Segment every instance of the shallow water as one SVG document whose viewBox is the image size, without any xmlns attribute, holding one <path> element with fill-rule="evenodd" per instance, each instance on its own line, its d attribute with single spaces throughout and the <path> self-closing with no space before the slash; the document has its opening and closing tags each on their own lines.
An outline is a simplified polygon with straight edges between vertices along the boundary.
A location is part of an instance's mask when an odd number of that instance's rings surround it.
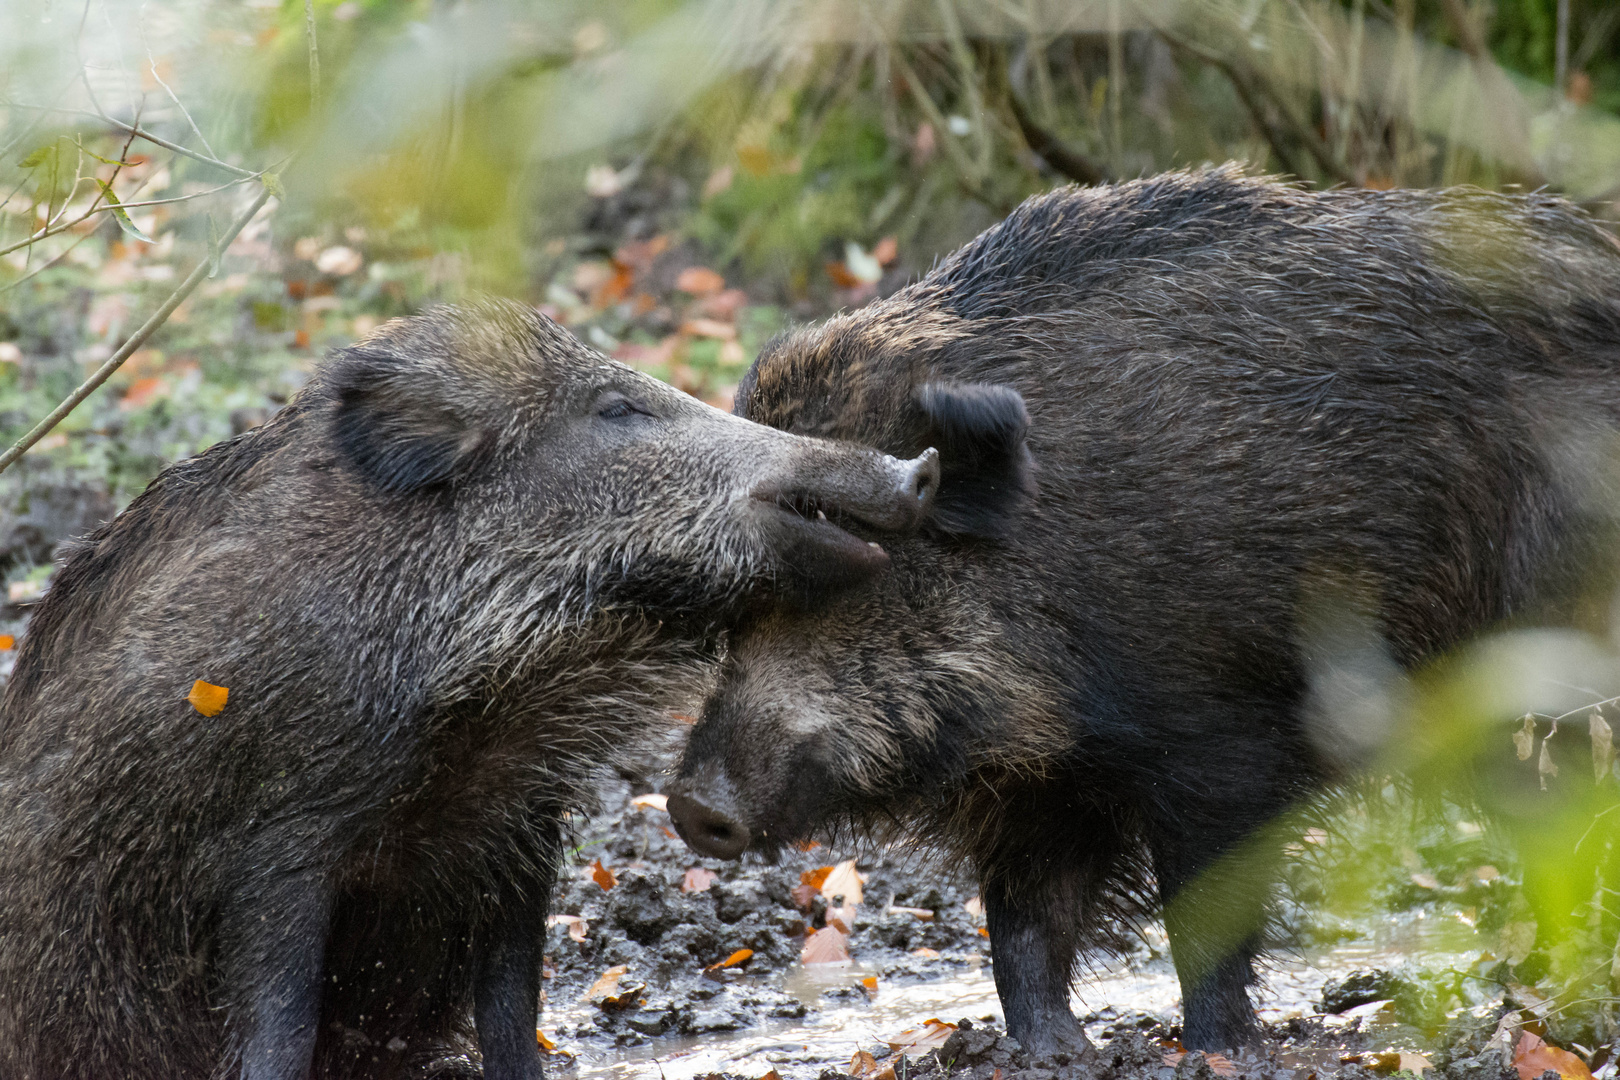
<svg viewBox="0 0 1620 1080">
<path fill-rule="evenodd" d="M 801 1019 L 764 1019 L 747 1029 L 687 1037 L 663 1037 L 633 1048 L 562 1044 L 577 1055 L 571 1071 L 578 1078 L 683 1080 L 717 1071 L 759 1077 L 773 1069 L 789 1080 L 812 1077 L 828 1065 L 847 1065 L 853 1055 L 928 1019 L 988 1018 L 999 1026 L 1003 1019 L 988 966 L 980 961 L 919 981 L 879 981 L 875 996 L 860 990 L 861 980 L 881 973 L 860 963 L 799 967 L 756 982 L 788 993 L 814 1010 Z M 1271 1022 L 1315 1014 L 1323 984 L 1363 968 L 1408 966 L 1431 970 L 1468 966 L 1490 944 L 1463 922 L 1416 913 L 1369 927 L 1364 938 L 1321 951 L 1286 953 L 1272 958 L 1256 1001 L 1262 1019 Z M 1169 1022 L 1179 1018 L 1179 987 L 1162 941 L 1151 936 L 1140 955 L 1094 972 L 1079 986 L 1072 1003 L 1094 1041 L 1110 1037 L 1117 1019 L 1142 1012 Z M 547 1027 L 568 1028 L 590 1019 L 593 1006 L 577 1005 L 548 1010 Z"/>
</svg>

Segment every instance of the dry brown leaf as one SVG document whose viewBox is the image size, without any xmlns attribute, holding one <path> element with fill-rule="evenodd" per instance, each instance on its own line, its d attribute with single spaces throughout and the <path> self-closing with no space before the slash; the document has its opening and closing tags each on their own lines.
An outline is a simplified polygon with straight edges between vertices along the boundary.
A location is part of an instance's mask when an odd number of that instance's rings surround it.
<svg viewBox="0 0 1620 1080">
<path fill-rule="evenodd" d="M 735 339 L 737 332 L 732 324 L 714 319 L 698 317 L 687 320 L 680 325 L 680 333 L 695 337 L 701 337 L 727 341 Z"/>
<path fill-rule="evenodd" d="M 827 926 L 811 934 L 801 950 L 801 963 L 806 965 L 848 962 L 850 958 L 846 935 L 833 926 Z"/>
<path fill-rule="evenodd" d="M 702 867 L 692 867 L 686 871 L 680 888 L 682 892 L 691 893 L 708 891 L 718 876 L 715 872 Z"/>
<path fill-rule="evenodd" d="M 821 845 L 817 840 L 807 839 L 798 842 L 794 844 L 795 849 L 801 852 L 806 853 L 814 850 Z"/>
<path fill-rule="evenodd" d="M 547 917 L 547 926 L 566 925 L 569 938 L 582 943 L 586 940 L 588 924 L 584 918 L 572 915 L 556 914 Z"/>
<path fill-rule="evenodd" d="M 1543 738 L 1538 763 L 1538 773 L 1540 781 L 1541 790 L 1546 791 L 1548 777 L 1556 778 L 1558 774 L 1558 767 L 1551 757 L 1547 744 L 1548 740 Z"/>
<path fill-rule="evenodd" d="M 1550 1045 L 1530 1031 L 1523 1031 L 1514 1052 L 1513 1064 L 1521 1080 L 1535 1080 L 1548 1070 L 1557 1071 L 1564 1080 L 1591 1080 L 1592 1075 L 1586 1063 L 1572 1052 Z"/>
<path fill-rule="evenodd" d="M 735 951 L 723 960 L 708 966 L 705 971 L 715 971 L 732 968 L 747 963 L 754 954 L 752 949 L 744 948 Z"/>
<path fill-rule="evenodd" d="M 820 883 L 820 891 L 831 903 L 841 896 L 845 906 L 857 906 L 862 902 L 863 896 L 862 887 L 867 877 L 856 870 L 856 862 L 852 859 L 838 864 L 827 873 Z"/>
<path fill-rule="evenodd" d="M 657 793 L 652 793 L 634 797 L 631 801 L 631 805 L 639 809 L 651 809 L 667 813 L 667 796 Z"/>
<path fill-rule="evenodd" d="M 228 688 L 212 684 L 199 679 L 195 681 L 186 699 L 198 713 L 206 717 L 212 717 L 221 712 L 226 705 L 229 693 Z"/>
<path fill-rule="evenodd" d="M 1589 717 L 1589 724 L 1595 780 L 1600 783 L 1611 771 L 1614 761 L 1613 734 L 1611 728 L 1598 709 L 1594 709 Z"/>
<path fill-rule="evenodd" d="M 982 900 L 979 896 L 974 896 L 964 903 L 964 910 L 972 917 L 976 919 L 981 919 L 985 917 L 985 909 Z"/>
<path fill-rule="evenodd" d="M 725 287 L 724 278 L 714 270 L 700 266 L 692 266 L 680 271 L 674 286 L 680 291 L 696 296 L 704 296 L 721 292 Z"/>
<path fill-rule="evenodd" d="M 937 950 L 925 947 L 920 947 L 912 951 L 910 955 L 921 958 L 928 959 L 938 958 L 940 954 Z"/>
<path fill-rule="evenodd" d="M 536 1030 L 537 1043 L 542 1051 L 549 1055 L 555 1055 L 570 1058 L 575 1057 L 571 1052 L 559 1049 L 557 1045 L 538 1026 Z"/>
<path fill-rule="evenodd" d="M 1522 727 L 1512 735 L 1517 758 L 1522 761 L 1528 761 L 1532 755 L 1535 737 L 1535 724 L 1532 716 L 1527 714 L 1523 718 Z"/>
<path fill-rule="evenodd" d="M 1217 1053 L 1204 1053 L 1204 1060 L 1217 1075 L 1224 1076 L 1236 1076 L 1239 1071 L 1237 1066 L 1229 1059 Z M 1171 1051 L 1163 1054 L 1162 1059 L 1164 1064 L 1169 1067 L 1174 1068 L 1186 1057 L 1186 1053 L 1181 1051 Z"/>
<path fill-rule="evenodd" d="M 800 884 L 791 890 L 791 894 L 796 904 L 803 910 L 808 910 L 815 895 L 820 892 L 821 886 L 833 869 L 830 865 L 812 870 L 802 872 Z"/>
<path fill-rule="evenodd" d="M 873 248 L 871 253 L 874 259 L 882 266 L 887 267 L 896 259 L 898 252 L 897 236 L 889 235 L 880 239 Z"/>
<path fill-rule="evenodd" d="M 600 859 L 596 859 L 590 867 L 590 878 L 605 891 L 609 891 L 617 885 L 616 875 L 601 863 Z"/>
<path fill-rule="evenodd" d="M 762 1075 L 758 1080 L 782 1080 L 779 1074 L 774 1068 Z"/>
<path fill-rule="evenodd" d="M 0 651 L 11 651 L 15 646 L 15 639 L 13 635 L 5 634 L 0 634 Z"/>
<path fill-rule="evenodd" d="M 908 914 L 920 921 L 931 921 L 934 917 L 934 911 L 927 909 L 897 906 L 891 906 L 889 910 L 892 913 Z"/>
<path fill-rule="evenodd" d="M 847 1071 L 851 1075 L 857 1077 L 863 1077 L 878 1071 L 878 1064 L 876 1058 L 866 1050 L 858 1050 L 852 1057 Z"/>
<path fill-rule="evenodd" d="M 896 1053 L 916 1056 L 928 1050 L 941 1046 L 956 1029 L 956 1025 L 944 1022 L 935 1017 L 925 1021 L 916 1028 L 908 1029 L 893 1037 L 887 1037 L 882 1040 Z"/>
<path fill-rule="evenodd" d="M 860 278 L 850 271 L 842 261 L 830 261 L 825 264 L 825 270 L 829 278 L 840 288 L 854 288 L 863 284 Z"/>
<path fill-rule="evenodd" d="M 617 995 L 620 982 L 628 970 L 628 966 L 624 964 L 612 966 L 602 973 L 581 998 L 581 1002 L 599 1002 Z"/>
</svg>

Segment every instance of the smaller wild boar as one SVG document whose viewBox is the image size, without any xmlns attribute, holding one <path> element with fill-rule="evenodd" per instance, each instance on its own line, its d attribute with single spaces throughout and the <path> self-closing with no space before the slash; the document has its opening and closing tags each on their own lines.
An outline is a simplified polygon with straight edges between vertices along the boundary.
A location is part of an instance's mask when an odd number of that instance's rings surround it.
<svg viewBox="0 0 1620 1080">
<path fill-rule="evenodd" d="M 1610 463 L 1620 425 L 1620 244 L 1558 198 L 1459 191 L 1306 191 L 1218 169 L 1036 197 L 894 297 L 789 336 L 764 350 L 738 392 L 738 414 L 796 433 L 843 439 L 902 455 L 937 446 L 943 475 L 931 527 L 890 547 L 894 571 L 814 612 L 766 611 L 732 634 L 720 684 L 693 731 L 668 804 L 679 830 L 696 850 L 721 857 L 792 842 L 823 825 L 887 826 L 972 861 L 981 881 L 998 990 L 1011 1034 L 1036 1052 L 1086 1048 L 1067 1001 L 1078 958 L 1129 917 L 1161 906 L 1182 986 L 1187 1046 L 1221 1050 L 1252 1039 L 1249 993 L 1276 853 L 1256 831 L 1345 772 L 1367 735 L 1324 706 L 1338 618 L 1369 627 L 1370 651 L 1395 671 L 1418 666 L 1485 628 L 1562 619 L 1594 555 L 1612 570 L 1617 481 Z"/>
<path fill-rule="evenodd" d="M 535 1033 L 542 940 L 566 813 L 589 806 L 596 775 L 655 727 L 661 710 L 696 696 L 709 677 L 718 619 L 759 597 L 812 595 L 872 577 L 887 560 L 868 535 L 908 529 L 927 511 L 938 473 L 931 454 L 905 463 L 866 449 L 789 435 L 727 415 L 587 349 L 553 323 L 515 305 L 489 304 L 393 322 L 325 363 L 304 392 L 268 424 L 167 469 L 124 513 L 77 546 L 35 615 L 0 707 L 0 1075 L 10 1080 L 280 1080 L 445 1073 L 463 1053 L 469 1018 L 490 1080 L 541 1076 Z M 186 700 L 196 679 L 229 689 L 223 710 L 206 715 Z"/>
</svg>

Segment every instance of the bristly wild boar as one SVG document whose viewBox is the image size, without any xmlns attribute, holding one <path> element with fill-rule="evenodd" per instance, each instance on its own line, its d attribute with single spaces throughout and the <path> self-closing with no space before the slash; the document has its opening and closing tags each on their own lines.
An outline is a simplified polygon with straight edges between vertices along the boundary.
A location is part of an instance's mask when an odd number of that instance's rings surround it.
<svg viewBox="0 0 1620 1080">
<path fill-rule="evenodd" d="M 1377 735 L 1321 708 L 1312 668 L 1333 661 L 1310 626 L 1335 599 L 1369 615 L 1391 667 L 1414 666 L 1499 621 L 1554 618 L 1617 501 L 1608 462 L 1620 413 L 1620 248 L 1586 217 L 1559 199 L 1468 190 L 1310 193 L 1224 168 L 1036 197 L 894 297 L 786 337 L 765 349 L 740 388 L 738 414 L 796 433 L 850 440 L 902 455 L 937 446 L 943 473 L 933 526 L 891 549 L 895 569 L 877 584 L 812 613 L 770 612 L 736 631 L 719 685 L 693 731 L 668 805 L 684 838 L 716 857 L 791 842 L 822 826 L 901 824 L 904 833 L 973 861 L 983 890 L 996 980 L 1011 1033 L 1034 1050 L 1086 1049 L 1067 1002 L 1078 956 L 1145 909 L 1162 906 L 1183 989 L 1186 1045 L 1211 1050 L 1250 1041 L 1255 1025 L 1248 993 L 1271 883 L 1264 851 L 1240 873 L 1205 874 L 1221 857 L 1346 768 Z"/>
<path fill-rule="evenodd" d="M 759 590 L 813 592 L 868 578 L 887 563 L 882 549 L 842 527 L 903 531 L 926 511 L 938 470 L 929 454 L 904 463 L 863 448 L 792 436 L 720 412 L 588 350 L 551 322 L 515 305 L 491 304 L 397 321 L 328 360 L 305 391 L 270 423 L 166 470 L 128 509 L 71 554 L 34 618 L 0 708 L 0 1075 L 17 1080 L 391 1076 L 451 1067 L 473 1020 L 486 1078 L 539 1077 L 535 1022 L 545 920 L 566 812 L 588 806 L 595 779 L 678 701 L 698 699 L 711 674 L 715 621 Z M 186 702 L 195 679 L 229 688 L 224 710 L 207 717 Z"/>
</svg>

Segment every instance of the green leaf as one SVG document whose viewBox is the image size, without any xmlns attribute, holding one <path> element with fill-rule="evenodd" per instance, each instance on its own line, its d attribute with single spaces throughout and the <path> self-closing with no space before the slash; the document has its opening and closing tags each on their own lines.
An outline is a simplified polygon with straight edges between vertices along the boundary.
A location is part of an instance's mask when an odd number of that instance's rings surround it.
<svg viewBox="0 0 1620 1080">
<path fill-rule="evenodd" d="M 84 150 L 84 153 L 102 163 L 115 166 L 122 168 L 127 167 L 132 167 L 135 163 L 105 157 L 88 150 Z"/>
<path fill-rule="evenodd" d="M 32 169 L 40 166 L 51 160 L 55 152 L 55 143 L 38 148 L 27 155 L 19 163 L 20 168 Z"/>
<path fill-rule="evenodd" d="M 207 217 L 209 237 L 209 267 L 208 278 L 215 278 L 219 271 L 222 252 L 222 246 L 223 235 L 213 214 L 209 213 Z"/>
<path fill-rule="evenodd" d="M 284 189 L 280 181 L 279 174 L 267 172 L 261 175 L 261 182 L 263 186 L 273 197 L 284 200 L 285 194 Z"/>
<path fill-rule="evenodd" d="M 116 196 L 110 184 L 104 181 L 97 180 L 121 230 L 132 237 L 146 243 L 155 243 L 154 239 L 141 232 L 133 223 L 123 206 Z"/>
</svg>

